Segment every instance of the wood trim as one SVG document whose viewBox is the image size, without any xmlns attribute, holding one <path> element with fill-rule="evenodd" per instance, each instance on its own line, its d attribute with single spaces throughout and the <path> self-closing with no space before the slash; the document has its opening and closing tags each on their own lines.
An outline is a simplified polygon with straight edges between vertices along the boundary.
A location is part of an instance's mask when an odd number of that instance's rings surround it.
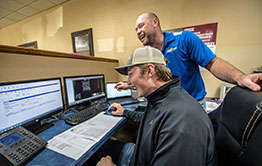
<svg viewBox="0 0 262 166">
<path fill-rule="evenodd" d="M 109 62 L 113 62 L 118 63 L 119 61 L 115 59 L 104 58 L 91 56 L 85 56 L 73 54 L 67 53 L 58 52 L 54 51 L 44 50 L 32 48 L 14 47 L 15 46 L 0 45 L 0 52 L 13 53 L 23 54 L 41 56 L 57 57 L 64 58 L 70 58 L 88 60 L 98 61 Z"/>
</svg>

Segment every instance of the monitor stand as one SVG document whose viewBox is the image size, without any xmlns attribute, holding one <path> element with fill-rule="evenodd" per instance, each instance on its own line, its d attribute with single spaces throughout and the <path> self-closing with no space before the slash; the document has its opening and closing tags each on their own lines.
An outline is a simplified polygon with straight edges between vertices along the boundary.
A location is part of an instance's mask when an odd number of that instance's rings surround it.
<svg viewBox="0 0 262 166">
<path fill-rule="evenodd" d="M 80 111 L 84 109 L 86 109 L 86 108 L 91 106 L 91 102 L 89 101 L 83 103 L 77 107 L 77 110 Z"/>
<path fill-rule="evenodd" d="M 38 134 L 44 131 L 45 130 L 46 130 L 51 127 L 55 125 L 52 123 L 48 123 L 46 122 L 41 124 L 40 122 L 37 123 L 29 127 L 27 127 L 28 130 L 37 135 Z"/>
</svg>

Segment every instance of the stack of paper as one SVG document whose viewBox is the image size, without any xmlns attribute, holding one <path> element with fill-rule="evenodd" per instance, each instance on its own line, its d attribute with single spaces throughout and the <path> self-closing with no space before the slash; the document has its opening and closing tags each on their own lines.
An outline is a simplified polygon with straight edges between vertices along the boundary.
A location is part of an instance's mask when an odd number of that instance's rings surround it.
<svg viewBox="0 0 262 166">
<path fill-rule="evenodd" d="M 103 111 L 101 113 L 94 117 L 78 125 L 71 128 L 49 140 L 48 143 L 47 148 L 57 152 L 74 159 L 76 160 L 78 159 L 91 148 L 94 144 L 98 142 L 122 119 L 122 117 L 116 117 L 108 115 L 105 115 Z"/>
</svg>

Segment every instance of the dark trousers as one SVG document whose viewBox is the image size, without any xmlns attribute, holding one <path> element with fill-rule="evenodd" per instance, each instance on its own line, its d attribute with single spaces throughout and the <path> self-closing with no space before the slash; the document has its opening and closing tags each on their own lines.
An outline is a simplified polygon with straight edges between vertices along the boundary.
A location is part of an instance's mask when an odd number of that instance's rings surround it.
<svg viewBox="0 0 262 166">
<path fill-rule="evenodd" d="M 92 155 L 84 165 L 85 166 L 96 166 L 97 162 L 103 157 L 104 157 L 108 155 L 112 157 L 113 163 L 119 165 L 120 159 L 119 157 L 121 153 L 122 149 L 126 143 L 124 142 L 117 141 L 109 139 L 96 153 Z"/>
</svg>

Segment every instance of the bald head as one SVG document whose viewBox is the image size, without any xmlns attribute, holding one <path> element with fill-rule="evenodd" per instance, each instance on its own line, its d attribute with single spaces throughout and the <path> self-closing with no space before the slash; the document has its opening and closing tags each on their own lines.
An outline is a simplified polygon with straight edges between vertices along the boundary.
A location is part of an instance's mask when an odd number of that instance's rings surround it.
<svg viewBox="0 0 262 166">
<path fill-rule="evenodd" d="M 149 20 L 150 19 L 152 22 L 155 18 L 157 20 L 159 28 L 160 26 L 160 21 L 156 14 L 152 13 L 146 13 L 146 14 Z"/>
</svg>

